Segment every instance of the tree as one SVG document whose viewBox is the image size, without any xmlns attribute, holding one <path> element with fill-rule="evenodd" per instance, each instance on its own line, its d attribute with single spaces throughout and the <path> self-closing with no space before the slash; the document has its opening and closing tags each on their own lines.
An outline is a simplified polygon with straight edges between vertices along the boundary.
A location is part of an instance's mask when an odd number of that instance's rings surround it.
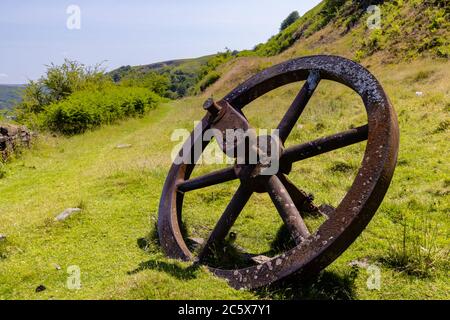
<svg viewBox="0 0 450 320">
<path fill-rule="evenodd" d="M 282 31 L 284 30 L 291 25 L 300 18 L 298 11 L 293 11 L 293 12 L 289 14 L 287 18 L 283 21 L 280 27 L 280 31 Z"/>
<path fill-rule="evenodd" d="M 168 91 L 170 84 L 170 80 L 167 74 L 161 74 L 154 72 L 144 72 L 133 69 L 122 77 L 119 83 L 123 86 L 128 87 L 141 87 L 146 88 L 154 92 L 159 95 L 164 97 L 168 95 Z"/>
<path fill-rule="evenodd" d="M 143 78 L 143 85 L 147 88 L 159 95 L 162 96 L 166 96 L 168 92 L 167 92 L 170 84 L 170 80 L 168 76 L 166 75 L 160 74 L 153 72 L 151 72 L 146 74 Z"/>
<path fill-rule="evenodd" d="M 97 90 L 112 84 L 110 79 L 106 75 L 100 64 L 90 67 L 76 61 L 66 59 L 62 65 L 51 64 L 47 66 L 46 74 L 37 80 L 30 80 L 26 86 L 22 93 L 21 100 L 15 107 L 15 111 L 19 121 L 28 122 L 32 122 L 36 115 L 44 111 L 45 107 L 51 104 L 65 99 L 75 92 L 88 89 Z"/>
<path fill-rule="evenodd" d="M 85 89 L 97 89 L 102 87 L 105 83 L 110 81 L 105 75 L 104 71 L 100 64 L 90 67 L 76 61 L 65 59 L 64 63 L 60 65 L 51 64 L 47 66 L 46 76 L 42 77 L 39 81 L 47 88 L 51 99 L 57 101 L 59 101 L 67 97 L 74 92 Z"/>
</svg>

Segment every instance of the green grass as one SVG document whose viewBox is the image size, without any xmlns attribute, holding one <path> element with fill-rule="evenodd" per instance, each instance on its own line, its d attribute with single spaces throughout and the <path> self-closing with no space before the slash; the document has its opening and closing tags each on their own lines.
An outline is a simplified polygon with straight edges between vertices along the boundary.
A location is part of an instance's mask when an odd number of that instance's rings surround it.
<svg viewBox="0 0 450 320">
<path fill-rule="evenodd" d="M 383 83 L 398 113 L 401 135 L 399 162 L 391 187 L 382 205 L 368 227 L 351 247 L 319 276 L 308 281 L 292 280 L 280 286 L 256 291 L 235 291 L 203 268 L 196 269 L 187 264 L 165 258 L 155 240 L 155 225 L 160 194 L 169 167 L 172 148 L 177 142 L 170 142 L 170 135 L 175 128 L 192 129 L 193 121 L 203 117 L 202 98 L 188 98 L 162 105 L 141 119 L 132 119 L 74 137 L 56 137 L 41 135 L 31 149 L 23 152 L 22 156 L 1 167 L 0 184 L 0 233 L 7 235 L 7 240 L 0 243 L 0 299 L 301 299 L 449 299 L 448 263 L 450 220 L 448 146 L 449 97 L 450 87 L 446 77 L 450 69 L 450 62 L 422 60 L 414 64 L 375 66 L 371 69 Z M 322 82 L 289 140 L 288 145 L 299 143 L 365 123 L 366 118 L 359 98 L 349 90 L 337 84 Z M 362 158 L 364 143 L 295 164 L 291 178 L 303 189 L 314 194 L 317 202 L 336 205 L 352 182 Z M 237 235 L 236 244 L 252 252 L 270 252 L 282 222 L 266 194 L 254 195 L 233 228 Z M 198 237 L 206 237 L 237 187 L 235 181 L 188 194 L 185 201 L 184 220 L 189 234 Z M 273 129 L 299 89 L 299 83 L 278 90 L 256 101 L 243 110 L 254 127 Z M 349 262 L 365 260 L 381 268 L 381 290 L 369 290 L 366 285 L 369 275 L 364 268 L 350 267 Z M 82 286 L 80 290 L 67 290 L 67 266 L 80 266 Z M 82 207 L 83 211 L 62 222 L 55 222 L 53 218 L 67 207 Z M 194 175 L 210 171 L 212 167 L 200 166 Z M 311 228 L 317 227 L 319 221 L 308 217 L 307 222 Z M 130 149 L 116 149 L 117 144 L 132 144 Z M 35 289 L 42 284 L 48 289 L 36 294 Z M 424 91 L 423 97 L 416 96 L 415 91 Z"/>
</svg>

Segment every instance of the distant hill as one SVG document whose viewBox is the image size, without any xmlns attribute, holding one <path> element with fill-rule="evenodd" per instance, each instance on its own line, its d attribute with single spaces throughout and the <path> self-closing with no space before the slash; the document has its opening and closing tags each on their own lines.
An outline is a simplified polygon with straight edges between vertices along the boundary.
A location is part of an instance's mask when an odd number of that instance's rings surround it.
<svg viewBox="0 0 450 320">
<path fill-rule="evenodd" d="M 182 97 L 188 94 L 191 88 L 193 88 L 198 81 L 198 76 L 203 67 L 207 65 L 209 60 L 216 55 L 210 55 L 192 59 L 187 59 L 173 60 L 138 66 L 123 66 L 114 70 L 109 73 L 115 82 L 118 82 L 131 71 L 135 71 L 144 73 L 151 72 L 168 75 L 170 79 L 171 83 L 170 91 L 173 93 L 174 98 Z"/>
<path fill-rule="evenodd" d="M 3 109 L 9 109 L 18 101 L 20 101 L 20 93 L 21 91 L 24 87 L 24 85 L 0 85 L 0 110 Z"/>
</svg>

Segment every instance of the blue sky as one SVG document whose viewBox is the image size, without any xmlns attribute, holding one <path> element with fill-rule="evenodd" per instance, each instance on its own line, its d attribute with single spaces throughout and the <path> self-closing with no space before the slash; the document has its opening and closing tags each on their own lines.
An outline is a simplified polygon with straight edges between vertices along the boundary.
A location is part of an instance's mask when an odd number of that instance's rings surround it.
<svg viewBox="0 0 450 320">
<path fill-rule="evenodd" d="M 276 33 L 282 20 L 293 10 L 298 10 L 302 14 L 320 2 L 320 0 L 300 1 L 296 0 L 220 0 L 167 0 L 163 1 L 143 0 L 116 1 L 110 0 L 86 1 L 82 0 L 62 1 L 0 0 L 0 84 L 13 83 L 25 83 L 29 79 L 35 79 L 42 75 L 45 70 L 45 65 L 52 62 L 61 63 L 65 57 L 91 65 L 104 61 L 104 66 L 111 70 L 122 65 L 137 65 L 179 58 L 197 57 L 221 51 L 226 47 L 239 50 L 251 48 Z M 77 5 L 81 11 L 81 28 L 71 30 L 67 28 L 66 24 L 70 14 L 65 12 L 70 5 Z"/>
</svg>

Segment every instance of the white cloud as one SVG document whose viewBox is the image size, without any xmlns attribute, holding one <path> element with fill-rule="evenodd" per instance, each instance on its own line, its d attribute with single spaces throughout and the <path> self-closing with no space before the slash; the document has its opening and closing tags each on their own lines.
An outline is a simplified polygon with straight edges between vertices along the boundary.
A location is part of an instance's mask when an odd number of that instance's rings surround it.
<svg viewBox="0 0 450 320">
<path fill-rule="evenodd" d="M 0 78 L 6 78 L 9 76 L 5 73 L 0 73 Z"/>
</svg>

